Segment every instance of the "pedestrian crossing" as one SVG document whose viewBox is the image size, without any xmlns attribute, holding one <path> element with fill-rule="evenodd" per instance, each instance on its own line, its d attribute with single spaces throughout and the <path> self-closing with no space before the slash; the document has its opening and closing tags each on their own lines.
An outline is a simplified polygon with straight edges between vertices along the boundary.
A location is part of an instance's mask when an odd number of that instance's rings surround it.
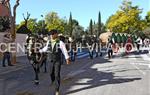
<svg viewBox="0 0 150 95">
<path fill-rule="evenodd" d="M 141 53 L 137 54 L 128 55 L 128 58 L 132 58 L 133 60 L 133 61 L 129 63 L 136 67 L 139 68 L 136 66 L 147 66 L 150 70 L 150 54 L 148 53 L 142 53 L 140 54 Z"/>
<path fill-rule="evenodd" d="M 139 53 L 134 53 L 130 55 L 131 54 L 127 55 L 129 59 L 130 57 L 134 58 L 133 57 L 136 59 L 139 58 L 145 60 L 146 61 L 150 61 L 150 54 L 147 52 L 143 52 Z"/>
</svg>

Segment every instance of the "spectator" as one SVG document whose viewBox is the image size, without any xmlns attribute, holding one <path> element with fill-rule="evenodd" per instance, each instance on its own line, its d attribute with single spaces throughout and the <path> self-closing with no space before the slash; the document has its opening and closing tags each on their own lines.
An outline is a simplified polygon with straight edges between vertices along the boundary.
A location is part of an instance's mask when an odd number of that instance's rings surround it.
<svg viewBox="0 0 150 95">
<path fill-rule="evenodd" d="M 9 32 L 3 36 L 3 44 L 2 49 L 3 55 L 2 66 L 5 67 L 6 67 L 5 63 L 6 59 L 8 63 L 8 66 L 14 66 L 11 64 L 10 57 L 11 59 L 10 46 L 9 48 L 10 44 L 9 46 L 10 42 L 12 42 L 11 34 Z"/>
</svg>

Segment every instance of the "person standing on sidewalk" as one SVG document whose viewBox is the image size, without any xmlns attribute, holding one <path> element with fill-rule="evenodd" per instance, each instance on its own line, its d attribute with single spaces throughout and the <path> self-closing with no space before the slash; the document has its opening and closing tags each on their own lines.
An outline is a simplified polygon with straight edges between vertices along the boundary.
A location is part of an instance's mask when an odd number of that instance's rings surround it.
<svg viewBox="0 0 150 95">
<path fill-rule="evenodd" d="M 59 94 L 60 82 L 60 77 L 61 63 L 62 65 L 61 61 L 62 63 L 61 58 L 62 58 L 61 56 L 62 52 L 66 60 L 67 65 L 68 64 L 70 64 L 70 58 L 68 54 L 68 52 L 65 46 L 64 41 L 63 43 L 60 39 L 59 41 L 58 32 L 58 31 L 54 29 L 50 31 L 51 35 L 51 40 L 47 41 L 47 43 L 45 47 L 39 50 L 39 52 L 44 52 L 48 51 L 48 53 L 49 51 L 48 56 L 50 56 L 50 58 L 47 58 L 51 60 L 52 66 L 52 72 L 50 74 L 52 83 L 54 83 L 56 92 L 55 95 L 61 95 Z"/>
<path fill-rule="evenodd" d="M 8 33 L 4 34 L 3 39 L 3 44 L 1 48 L 2 48 L 3 54 L 2 66 L 5 67 L 6 67 L 5 63 L 6 59 L 8 63 L 8 66 L 14 66 L 11 64 L 10 57 L 11 59 L 10 47 L 9 46 L 11 45 L 9 45 L 12 41 L 11 35 L 8 31 Z"/>
</svg>

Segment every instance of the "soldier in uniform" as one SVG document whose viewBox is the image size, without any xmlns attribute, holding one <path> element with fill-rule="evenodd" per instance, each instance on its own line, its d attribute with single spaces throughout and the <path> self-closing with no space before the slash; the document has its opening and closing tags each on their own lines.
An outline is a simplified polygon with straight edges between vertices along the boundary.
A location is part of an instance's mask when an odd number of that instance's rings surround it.
<svg viewBox="0 0 150 95">
<path fill-rule="evenodd" d="M 51 30 L 50 32 L 51 34 L 51 39 L 47 41 L 47 43 L 45 47 L 39 50 L 39 52 L 44 52 L 49 51 L 48 56 L 50 55 L 51 62 L 52 66 L 52 70 L 51 75 L 50 73 L 52 83 L 54 83 L 56 92 L 56 95 L 59 95 L 60 81 L 60 77 L 61 63 L 62 65 L 61 61 L 62 63 L 61 58 L 62 58 L 61 56 L 62 52 L 66 60 L 67 65 L 68 64 L 70 64 L 70 58 L 68 54 L 68 52 L 63 41 L 59 40 L 58 33 L 58 31 L 54 29 L 55 30 Z"/>
</svg>

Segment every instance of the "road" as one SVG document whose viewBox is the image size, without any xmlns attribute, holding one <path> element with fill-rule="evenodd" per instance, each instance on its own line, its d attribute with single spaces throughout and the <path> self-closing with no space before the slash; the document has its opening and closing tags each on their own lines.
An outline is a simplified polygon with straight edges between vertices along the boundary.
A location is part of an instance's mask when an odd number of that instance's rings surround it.
<svg viewBox="0 0 150 95">
<path fill-rule="evenodd" d="M 150 54 L 146 51 L 142 53 L 133 52 L 127 55 L 123 56 L 120 54 L 115 54 L 112 59 L 108 59 L 107 56 L 98 57 L 93 59 L 93 60 L 88 57 L 87 53 L 83 54 L 78 54 L 77 60 L 70 65 L 62 65 L 61 74 L 62 79 L 61 83 L 61 90 L 60 88 L 61 95 L 150 95 Z M 16 68 L 14 67 L 9 67 L 3 68 L 2 72 L 0 72 L 0 95 L 17 95 L 17 93 L 21 93 L 26 92 L 34 93 L 34 95 L 54 95 L 54 87 L 51 83 L 49 73 L 43 73 L 43 70 L 41 70 L 40 77 L 40 83 L 38 86 L 34 85 L 34 75 L 32 67 L 28 64 L 24 63 L 24 66 L 21 65 L 20 67 L 14 70 L 12 69 L 11 71 L 7 71 L 7 69 Z M 27 61 L 26 59 L 22 59 L 22 60 Z M 50 68 L 50 63 L 49 66 Z"/>
</svg>

